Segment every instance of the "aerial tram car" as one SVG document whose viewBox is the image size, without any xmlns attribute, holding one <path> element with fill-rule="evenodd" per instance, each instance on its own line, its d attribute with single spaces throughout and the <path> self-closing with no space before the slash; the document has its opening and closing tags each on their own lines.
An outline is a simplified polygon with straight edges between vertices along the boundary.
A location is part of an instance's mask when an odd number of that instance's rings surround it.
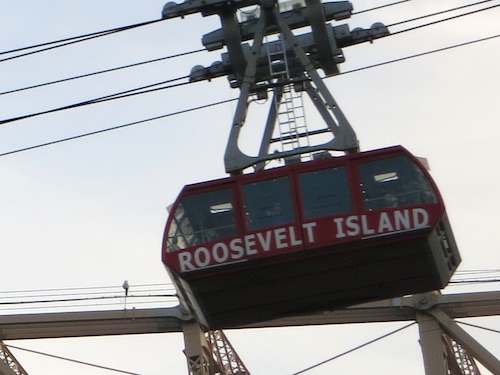
<svg viewBox="0 0 500 375">
<path fill-rule="evenodd" d="M 305 314 L 345 307 L 366 302 L 441 289 L 446 286 L 461 260 L 441 196 L 424 163 L 400 146 L 360 152 L 355 133 L 316 71 L 320 67 L 329 75 L 339 73 L 336 64 L 344 60 L 339 46 L 351 45 L 387 35 L 387 28 L 378 23 L 369 30 L 356 29 L 351 32 L 346 25 L 331 27 L 324 20 L 348 18 L 352 6 L 346 1 L 322 4 L 319 0 L 308 0 L 305 6 L 294 6 L 292 11 L 281 13 L 273 1 L 245 0 L 244 5 L 261 5 L 259 18 L 239 23 L 234 15 L 240 2 L 209 0 L 166 4 L 163 18 L 182 16 L 199 11 L 206 15 L 220 13 L 224 31 L 211 32 L 207 49 L 226 45 L 228 50 L 222 61 L 207 68 L 196 67 L 192 80 L 207 79 L 227 74 L 233 86 L 241 90 L 225 156 L 226 170 L 230 177 L 185 186 L 170 209 L 163 240 L 162 259 L 175 285 L 181 302 L 204 327 L 211 329 L 236 327 L 297 314 Z M 289 96 L 292 89 L 308 94 L 325 122 L 325 131 L 332 136 L 323 143 L 301 145 L 300 140 L 309 133 L 299 127 L 287 128 L 285 139 L 297 141 L 291 149 L 270 152 L 275 125 L 289 126 L 292 100 Z M 238 140 L 252 94 L 261 99 L 267 97 L 267 91 L 274 95 L 258 157 L 250 157 L 239 149 Z M 295 38 L 291 28 L 311 25 L 313 33 Z M 287 161 L 284 166 L 263 169 L 264 163 L 277 158 Z M 264 35 L 279 32 L 283 36 L 275 42 L 263 43 Z M 255 35 L 252 49 L 241 42 Z M 281 108 L 285 107 L 286 121 L 280 122 Z M 247 167 L 254 167 L 255 173 L 242 173 Z M 334 157 L 332 151 L 344 151 L 343 155 Z M 306 160 L 299 157 L 306 153 L 311 157 Z"/>
<path fill-rule="evenodd" d="M 297 314 L 339 308 L 359 303 L 440 289 L 445 287 L 460 261 L 441 195 L 422 162 L 401 146 L 337 157 L 321 157 L 317 160 L 185 186 L 171 210 L 164 236 L 163 259 L 178 289 L 179 295 L 204 325 L 211 328 L 225 328 Z"/>
</svg>

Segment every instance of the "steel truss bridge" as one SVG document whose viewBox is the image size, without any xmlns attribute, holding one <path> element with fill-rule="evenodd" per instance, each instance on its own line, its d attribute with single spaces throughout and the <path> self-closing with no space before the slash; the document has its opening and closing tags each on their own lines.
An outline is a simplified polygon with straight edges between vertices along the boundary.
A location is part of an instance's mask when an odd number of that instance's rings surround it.
<svg viewBox="0 0 500 375">
<path fill-rule="evenodd" d="M 240 329 L 362 323 L 414 321 L 418 324 L 421 345 L 426 375 L 479 375 L 476 360 L 494 375 L 500 374 L 500 360 L 458 325 L 455 319 L 494 316 L 500 315 L 500 291 L 443 295 L 438 293 L 429 293 L 386 300 L 354 306 L 349 308 L 301 316 L 297 316 L 232 328 Z M 0 316 L 0 340 L 11 340 L 102 336 L 180 332 L 184 333 L 189 374 L 226 374 L 249 373 L 221 330 L 204 332 L 192 316 L 177 306 L 171 308 L 129 309 L 106 311 L 26 314 Z M 22 375 L 27 374 L 3 343 L 0 347 L 0 375 Z"/>
</svg>

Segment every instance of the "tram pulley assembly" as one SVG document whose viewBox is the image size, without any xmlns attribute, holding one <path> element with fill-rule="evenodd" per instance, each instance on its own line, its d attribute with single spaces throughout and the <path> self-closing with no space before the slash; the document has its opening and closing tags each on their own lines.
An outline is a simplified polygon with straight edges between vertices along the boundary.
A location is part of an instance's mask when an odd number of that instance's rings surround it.
<svg viewBox="0 0 500 375">
<path fill-rule="evenodd" d="M 292 4 L 291 9 L 280 12 L 279 4 L 274 1 L 212 1 L 189 1 L 181 4 L 169 3 L 163 8 L 163 18 L 181 17 L 199 11 L 205 16 L 217 14 L 221 20 L 222 28 L 204 36 L 202 41 L 206 48 L 211 51 L 227 46 L 227 53 L 222 54 L 222 61 L 214 63 L 209 67 L 195 66 L 191 73 L 191 82 L 227 75 L 232 87 L 241 89 L 224 158 L 226 171 L 235 175 L 252 166 L 257 169 L 269 160 L 325 150 L 349 152 L 358 151 L 358 141 L 354 131 L 317 71 L 320 67 L 327 75 L 339 74 L 338 64 L 344 61 L 341 48 L 389 35 L 387 28 L 378 22 L 369 29 L 356 29 L 351 32 L 347 25 L 331 26 L 325 21 L 349 18 L 352 11 L 352 4 L 346 1 L 321 4 L 320 0 L 307 0 L 303 3 Z M 306 91 L 327 126 L 320 130 L 315 130 L 313 134 L 329 133 L 331 137 L 321 143 L 298 147 L 290 150 L 270 150 L 270 144 L 276 141 L 272 137 L 278 114 L 278 108 L 283 97 L 282 92 L 284 86 L 291 86 L 297 91 Z M 241 150 L 238 143 L 252 97 L 265 98 L 271 89 L 274 94 L 258 156 L 249 156 Z M 257 17 L 239 22 L 237 16 L 238 9 L 258 5 Z M 271 68 L 271 64 L 287 64 L 286 74 L 276 75 Z M 291 30 L 310 25 L 312 32 L 295 36 Z M 273 34 L 281 34 L 279 41 L 263 43 L 264 38 Z M 280 51 L 273 56 L 279 61 L 269 61 L 269 50 Z M 311 134 L 307 131 L 292 135 L 296 137 L 307 137 Z M 253 39 L 252 47 L 243 42 Z"/>
</svg>

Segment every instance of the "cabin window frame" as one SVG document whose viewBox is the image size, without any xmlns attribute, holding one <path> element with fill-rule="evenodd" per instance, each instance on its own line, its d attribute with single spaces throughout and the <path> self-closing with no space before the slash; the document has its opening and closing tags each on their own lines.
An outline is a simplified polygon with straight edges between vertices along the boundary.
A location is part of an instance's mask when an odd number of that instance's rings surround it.
<svg viewBox="0 0 500 375">
<path fill-rule="evenodd" d="M 299 216 L 297 211 L 296 192 L 293 176 L 290 172 L 290 168 L 279 172 L 286 172 L 270 176 L 266 174 L 266 178 L 254 180 L 250 178 L 240 182 L 239 187 L 241 214 L 243 218 L 245 233 L 258 231 L 266 228 L 293 225 L 299 221 Z M 280 203 L 271 206 L 269 200 L 265 205 L 261 205 L 260 210 L 251 210 L 247 209 L 247 205 L 256 203 L 258 197 L 252 197 L 253 202 L 249 203 L 246 198 L 248 193 L 244 190 L 246 186 L 269 183 L 277 180 L 286 180 L 288 183 L 282 186 L 288 186 L 289 205 L 287 206 L 284 199 L 283 191 L 279 192 L 273 191 L 273 194 L 279 194 L 282 200 L 274 203 Z M 282 211 L 283 207 L 288 208 L 288 212 Z M 252 218 L 250 216 L 256 214 L 259 216 Z M 272 190 L 261 190 L 264 193 Z"/>
<path fill-rule="evenodd" d="M 173 252 L 187 249 L 202 244 L 236 236 L 240 233 L 238 200 L 234 184 L 230 183 L 226 183 L 206 190 L 196 189 L 196 191 L 188 191 L 174 206 L 169 216 L 168 232 L 166 234 L 167 252 Z M 180 218 L 178 214 L 183 208 L 183 204 L 188 200 L 198 197 L 210 195 L 224 191 L 228 192 L 228 202 L 220 201 L 220 199 L 213 198 L 214 203 L 197 208 L 205 208 L 204 219 L 199 221 L 195 227 L 190 220 L 185 224 L 190 233 L 185 233 L 175 234 L 171 231 L 179 232 L 179 228 L 184 224 L 177 222 L 185 217 Z M 186 216 L 187 219 L 196 218 L 200 216 L 192 213 Z M 232 220 L 226 220 L 226 226 L 222 215 L 226 215 L 226 218 L 232 216 Z M 216 220 L 211 220 L 216 216 L 209 217 L 210 213 L 212 215 L 221 215 Z M 210 223 L 210 222 L 218 224 L 208 226 L 203 224 Z M 184 242 L 180 247 L 179 244 L 181 238 Z M 231 207 L 225 205 L 230 203 Z M 221 203 L 216 203 L 217 199 Z M 188 240 L 186 238 L 190 236 Z"/>
<path fill-rule="evenodd" d="M 359 190 L 356 194 L 359 200 L 359 206 L 362 211 L 374 211 L 416 206 L 438 204 L 442 201 L 438 191 L 431 178 L 417 159 L 408 154 L 400 152 L 395 152 L 389 155 L 387 154 L 382 155 L 378 158 L 361 158 L 352 164 L 357 181 L 356 185 Z M 403 167 L 381 168 L 373 167 L 372 172 L 368 173 L 369 169 L 363 170 L 363 166 L 372 165 L 395 159 L 406 159 L 407 165 Z M 369 175 L 372 180 L 369 181 L 365 179 Z M 421 179 L 417 183 L 414 178 Z M 380 172 L 374 173 L 377 168 Z M 367 198 L 368 194 L 372 197 Z M 407 167 L 411 166 L 412 170 Z"/>
<path fill-rule="evenodd" d="M 303 168 L 296 172 L 296 183 L 298 187 L 298 198 L 300 201 L 300 208 L 302 217 L 302 221 L 311 221 L 324 218 L 347 215 L 356 211 L 356 195 L 352 188 L 353 184 L 353 179 L 349 163 L 329 163 L 313 169 Z M 320 173 L 334 170 L 343 170 L 344 172 L 342 177 L 345 180 L 340 183 L 343 183 L 345 188 L 343 192 L 346 204 L 343 208 L 333 211 L 321 213 L 322 209 L 318 208 L 318 214 L 310 214 L 306 206 L 306 202 L 308 199 L 305 195 L 305 191 L 307 187 L 303 182 L 302 176 L 314 173 Z M 342 189 L 336 189 L 332 192 L 342 193 Z M 338 176 L 334 176 L 334 185 L 336 182 L 335 178 Z M 336 161 L 335 159 L 331 159 L 332 161 Z M 341 201 L 338 205 L 342 205 Z"/>
</svg>

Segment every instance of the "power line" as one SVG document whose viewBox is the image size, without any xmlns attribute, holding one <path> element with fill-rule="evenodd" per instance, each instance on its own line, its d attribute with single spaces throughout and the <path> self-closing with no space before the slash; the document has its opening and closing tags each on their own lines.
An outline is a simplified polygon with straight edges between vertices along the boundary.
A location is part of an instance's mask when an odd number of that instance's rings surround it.
<svg viewBox="0 0 500 375">
<path fill-rule="evenodd" d="M 140 375 L 142 374 L 121 370 L 105 366 L 94 364 L 87 362 L 82 361 L 56 355 L 46 353 L 29 349 L 24 348 L 12 345 L 4 344 L 9 348 L 27 352 L 44 356 L 61 360 L 78 364 L 92 367 L 107 370 L 124 374 L 135 375 Z"/>
<path fill-rule="evenodd" d="M 127 127 L 157 120 L 177 115 L 226 103 L 237 100 L 238 99 L 234 98 L 197 107 L 154 117 L 121 125 L 92 132 L 82 134 L 49 142 L 36 145 L 11 151 L 0 153 L 0 157 L 18 153 L 65 142 L 115 130 Z M 385 65 L 427 55 L 473 44 L 489 40 L 500 37 L 500 33 L 496 35 L 471 41 L 426 52 L 396 59 L 342 72 L 341 75 L 377 67 Z M 122 98 L 120 97 L 115 97 L 114 99 Z M 2 123 L 0 120 L 0 126 Z"/>
<path fill-rule="evenodd" d="M 136 88 L 101 97 L 96 98 L 85 101 L 43 111 L 11 118 L 2 120 L 0 120 L 0 125 L 1 125 L 38 116 L 89 105 L 133 96 L 173 88 L 190 84 L 196 82 L 186 82 L 159 88 L 153 88 L 153 87 L 183 79 L 189 78 L 189 76 L 180 77 L 171 79 L 165 81 Z M 400 58 L 372 65 L 355 69 L 341 73 L 342 74 L 346 74 L 388 64 L 426 55 L 472 44 L 496 38 L 499 36 L 498 34 L 493 36 L 487 37 L 442 48 Z M 403 32 L 409 30 L 404 30 L 397 33 Z"/>
<path fill-rule="evenodd" d="M 149 60 L 126 65 L 85 74 L 80 75 L 66 78 L 44 83 L 38 84 L 33 85 L 21 88 L 9 90 L 10 91 L 0 92 L 0 96 L 13 93 L 32 89 L 60 83 L 83 78 L 116 71 L 130 68 L 138 66 L 157 62 L 188 55 L 204 51 L 206 49 L 199 49 L 193 51 L 185 52 L 172 55 Z"/>
<path fill-rule="evenodd" d="M 162 85 L 179 80 L 188 78 L 189 76 L 180 77 L 171 79 L 157 83 L 139 87 L 108 95 L 64 106 L 43 111 L 20 116 L 2 120 L 0 120 L 0 125 L 4 125 L 13 122 L 26 119 L 70 109 L 78 108 L 84 106 L 95 104 L 118 99 L 149 93 L 161 90 L 164 90 L 189 84 L 192 82 L 187 82 L 171 85 L 165 87 L 153 88 L 153 87 Z"/>
<path fill-rule="evenodd" d="M 21 290 L 1 291 L 0 294 L 21 293 L 39 293 L 56 292 L 60 292 L 86 290 L 99 290 L 117 288 L 124 288 L 121 286 L 91 286 L 87 287 L 79 287 L 57 288 L 33 289 Z M 154 283 L 152 284 L 134 284 L 130 285 L 130 288 L 145 287 L 172 286 L 174 284 L 168 283 Z"/>
<path fill-rule="evenodd" d="M 41 43 L 41 44 L 18 48 L 8 51 L 0 52 L 0 55 L 8 54 L 45 46 L 50 46 L 34 51 L 26 52 L 21 54 L 1 59 L 0 62 L 3 62 L 34 54 L 51 50 L 85 41 L 90 40 L 128 30 L 164 21 L 163 18 L 159 20 L 154 20 L 107 30 L 87 34 L 58 40 L 50 42 Z"/>
<path fill-rule="evenodd" d="M 205 49 L 202 48 L 194 51 L 186 52 L 164 57 L 108 69 L 67 78 L 57 80 L 45 83 L 37 84 L 26 87 L 11 90 L 0 93 L 2 95 L 18 92 L 64 82 L 119 70 L 156 62 L 173 58 L 187 55 L 204 51 Z M 387 27 L 392 27 L 398 25 L 446 13 L 493 1 L 494 0 L 482 0 L 477 2 L 458 7 L 453 8 L 406 20 L 397 22 L 390 25 Z M 64 39 L 57 41 L 40 44 L 42 45 L 46 45 L 79 38 L 92 36 L 95 37 L 106 35 L 112 32 L 116 32 L 160 21 L 150 21 L 143 23 L 109 30 L 88 34 L 82 36 Z M 391 6 L 397 5 L 412 0 L 403 0 L 353 13 L 354 15 Z M 36 47 L 41 45 L 31 47 L 27 47 L 0 53 L 1 54 Z M 390 34 L 393 35 L 408 31 L 409 29 Z M 433 23 L 420 26 L 418 28 L 428 25 L 435 24 Z"/>
<path fill-rule="evenodd" d="M 164 21 L 162 18 L 158 20 L 152 20 L 130 25 L 85 34 L 41 43 L 0 52 L 0 55 L 9 54 L 52 45 L 57 44 L 56 46 L 27 53 L 0 60 L 0 62 L 9 60 L 32 54 L 49 50 L 91 39 L 109 35 L 115 33 Z M 407 2 L 412 0 L 401 0 L 396 2 L 363 10 L 353 13 L 353 15 L 359 14 L 388 7 L 402 3 Z"/>
<path fill-rule="evenodd" d="M 482 269 L 478 270 L 458 270 L 454 273 L 457 274 L 482 274 L 489 273 L 487 274 L 494 273 L 500 273 L 500 269 Z"/>
<path fill-rule="evenodd" d="M 388 337 L 405 329 L 417 323 L 413 322 L 409 324 L 388 333 L 378 337 L 365 343 L 355 347 L 351 349 L 327 359 L 307 368 L 300 371 L 292 374 L 292 375 L 296 375 L 301 374 L 320 366 L 334 360 L 351 353 L 362 348 Z"/>
<path fill-rule="evenodd" d="M 461 6 L 440 11 L 421 16 L 406 20 L 398 22 L 392 24 L 387 26 L 387 27 L 391 27 L 406 23 L 412 22 L 426 18 L 451 12 L 482 4 L 485 3 L 493 1 L 494 0 L 482 0 L 477 2 L 468 4 Z M 483 9 L 481 9 L 477 11 L 482 11 Z M 490 8 L 486 8 L 484 9 L 489 9 Z"/>
<path fill-rule="evenodd" d="M 361 10 L 362 11 L 353 12 L 352 15 L 356 15 L 372 11 L 377 10 L 388 7 L 401 4 L 401 3 L 405 3 L 413 0 L 401 0 L 395 2 L 367 9 Z"/>
<path fill-rule="evenodd" d="M 441 52 L 452 49 L 490 40 L 500 37 L 500 34 L 495 35 L 462 43 L 437 49 L 403 57 L 375 64 L 346 71 L 340 73 L 339 75 L 347 74 L 364 70 L 368 69 L 382 66 L 387 65 L 398 62 L 428 55 L 439 52 Z"/>
<path fill-rule="evenodd" d="M 388 35 L 392 36 L 400 34 L 406 32 L 411 31 L 425 27 L 434 25 L 439 23 L 456 19 L 462 17 L 474 14 L 495 8 L 500 6 L 500 4 L 497 4 L 477 10 L 472 11 L 465 13 L 438 20 L 428 23 L 419 25 L 402 30 L 394 32 Z M 387 27 L 390 27 L 404 23 L 409 22 L 413 20 L 408 20 L 406 21 L 402 21 L 391 25 L 387 25 Z M 430 17 L 431 15 L 419 17 L 420 18 Z"/>
<path fill-rule="evenodd" d="M 0 125 L 33 117 L 92 104 L 100 103 L 100 102 L 128 97 L 130 96 L 137 95 L 179 86 L 191 83 L 189 82 L 182 84 L 138 92 L 138 91 L 157 86 L 177 80 L 188 78 L 187 76 L 125 91 L 118 93 L 73 104 L 49 110 L 7 119 L 0 121 Z M 52 84 L 93 75 L 125 68 L 150 62 L 159 61 L 155 59 L 149 61 L 111 69 L 103 71 L 56 81 L 1 93 L 0 95 L 4 94 Z M 389 35 L 395 35 L 427 26 L 433 25 L 440 22 L 446 21 L 467 15 L 494 8 L 500 6 L 500 4 L 459 15 L 451 17 L 403 30 L 398 31 Z M 389 27 L 442 13 L 464 8 L 469 6 L 476 5 L 493 0 L 483 0 L 478 2 L 471 4 L 439 12 L 405 21 L 402 21 L 389 26 Z M 183 54 L 188 54 L 202 51 L 203 49 L 199 50 L 185 53 Z M 403 58 L 395 61 L 400 61 L 407 58 Z M 180 54 L 171 57 L 184 55 Z M 396 3 L 386 5 L 395 5 Z M 137 27 L 136 25 L 128 27 Z M 122 28 L 113 30 L 122 30 Z M 359 68 L 362 70 L 367 68 Z M 138 24 L 143 25 L 148 23 Z M 381 64 L 388 64 L 389 62 Z"/>
<path fill-rule="evenodd" d="M 180 86 L 192 83 L 187 82 L 160 88 L 154 87 L 189 77 L 185 76 L 157 83 L 128 90 L 113 94 L 65 106 L 31 114 L 21 116 L 0 121 L 0 125 L 37 116 L 88 105 L 132 96 Z M 341 74 L 346 74 L 370 68 L 384 65 L 426 55 L 483 41 L 499 37 L 499 35 L 492 36 L 439 49 L 384 62 L 344 72 Z M 441 20 L 435 22 L 440 22 L 485 10 L 493 7 L 491 7 Z M 415 29 L 423 26 L 427 26 L 436 23 L 432 23 L 397 32 L 400 33 Z M 43 144 L 43 146 L 76 138 L 71 137 L 63 140 Z M 39 145 L 23 149 L 22 151 L 34 148 L 42 147 Z M 96 134 L 96 132 L 92 132 L 81 136 L 84 136 Z M 10 153 L 0 154 L 2 156 L 15 152 L 8 152 Z M 500 6 L 496 4 L 494 7 Z"/>
<path fill-rule="evenodd" d="M 459 321 L 458 323 L 464 325 L 483 330 L 495 333 L 500 334 L 500 330 L 498 330 L 490 328 L 484 327 L 477 325 L 469 323 Z"/>
<path fill-rule="evenodd" d="M 112 308 L 116 309 L 116 305 L 123 309 L 126 297 L 122 297 L 122 301 L 103 303 L 102 301 L 97 303 L 83 303 L 79 304 L 75 303 L 70 305 L 54 305 L 48 304 L 36 306 L 20 306 L 4 307 L 0 308 L 0 312 L 11 311 L 9 312 L 16 311 L 16 312 L 23 311 L 40 312 L 40 310 L 44 310 L 44 312 L 50 311 L 55 313 L 66 312 L 72 312 L 81 311 L 82 309 L 89 310 L 95 310 L 96 307 L 99 311 L 103 311 L 105 306 L 108 310 Z M 132 309 L 141 306 L 152 305 L 156 308 L 167 308 L 167 302 L 169 307 L 177 306 L 179 303 L 177 299 L 171 301 L 159 300 L 138 301 L 134 301 Z"/>
<path fill-rule="evenodd" d="M 146 304 L 151 305 L 151 304 L 164 306 L 177 301 L 177 295 L 172 285 L 164 284 L 138 284 L 130 285 L 125 292 L 123 286 L 79 288 L 40 289 L 34 290 L 12 291 L 0 292 L 0 313 L 7 311 L 43 310 L 50 309 L 58 311 L 67 310 L 74 310 L 78 308 L 91 308 L 93 305 L 98 307 L 123 305 L 124 298 L 135 306 Z"/>
<path fill-rule="evenodd" d="M 189 112 L 214 106 L 231 102 L 237 100 L 237 98 L 234 98 L 196 107 L 171 113 L 150 118 L 129 123 L 88 133 L 82 134 L 45 143 L 11 151 L 0 154 L 0 157 L 35 149 L 64 142 L 86 137 L 103 133 L 148 122 L 149 122 Z"/>
<path fill-rule="evenodd" d="M 454 286 L 468 284 L 482 284 L 495 283 L 500 282 L 500 270 L 496 269 L 492 269 L 488 270 L 464 270 L 459 272 L 457 271 L 455 275 L 450 282 L 450 286 Z"/>
<path fill-rule="evenodd" d="M 459 285 L 468 284 L 478 284 L 495 283 L 500 282 L 500 278 L 482 278 L 484 279 L 479 279 L 457 280 L 453 280 L 449 281 L 450 285 L 456 285 L 461 284 Z"/>
<path fill-rule="evenodd" d="M 84 297 L 75 298 L 55 299 L 34 300 L 12 301 L 0 301 L 0 306 L 24 305 L 37 304 L 60 303 L 80 302 L 85 301 L 112 300 L 121 299 L 125 297 L 122 295 L 115 295 L 111 296 L 106 296 Z M 139 295 L 129 294 L 126 298 L 164 298 L 177 297 L 177 294 L 166 294 L 144 295 Z"/>
<path fill-rule="evenodd" d="M 0 305 L 6 303 L 3 301 L 12 300 L 17 300 L 22 299 L 26 300 L 32 298 L 36 298 L 49 297 L 54 299 L 69 296 L 73 297 L 78 296 L 95 296 L 99 293 L 99 298 L 105 295 L 109 295 L 111 294 L 115 296 L 119 293 L 123 291 L 122 287 L 111 290 L 106 290 L 97 292 L 95 291 L 84 291 L 82 288 L 82 291 L 70 293 L 56 293 L 38 292 L 34 295 L 32 295 L 36 292 L 14 292 L 4 296 L 5 292 L 0 293 Z M 138 297 L 145 296 L 145 292 L 149 296 L 151 292 L 159 292 L 168 291 L 170 292 L 174 290 L 174 286 L 168 287 L 164 284 L 161 289 L 141 289 L 136 286 L 132 286 L 134 294 L 129 294 Z M 170 296 L 173 293 L 169 293 Z"/>
<path fill-rule="evenodd" d="M 46 51 L 80 42 L 89 40 L 128 30 L 164 21 L 162 18 L 158 20 L 153 20 L 125 26 L 85 34 L 56 40 L 18 48 L 0 52 L 0 55 L 2 55 L 14 53 L 42 47 L 51 46 L 46 48 L 2 59 L 0 61 L 6 61 L 25 56 Z M 411 1 L 413 0 L 401 0 L 395 2 L 367 9 L 352 13 L 354 15 L 356 15 L 372 11 L 385 8 L 407 2 Z M 477 3 L 464 6 L 465 7 L 475 5 L 494 0 L 484 0 Z M 410 21 L 402 21 L 406 23 Z M 456 9 L 463 8 L 464 7 L 460 7 Z"/>
<path fill-rule="evenodd" d="M 130 28 L 137 27 L 154 22 L 158 22 L 160 20 L 156 20 L 152 21 L 148 21 L 140 23 L 133 25 L 124 26 L 116 28 L 100 31 L 85 34 L 52 41 L 29 46 L 22 47 L 10 50 L 0 52 L 0 55 L 12 53 L 30 49 L 36 48 L 58 43 L 75 40 L 92 36 L 100 35 L 105 34 L 111 32 L 120 31 L 126 28 Z"/>
</svg>

